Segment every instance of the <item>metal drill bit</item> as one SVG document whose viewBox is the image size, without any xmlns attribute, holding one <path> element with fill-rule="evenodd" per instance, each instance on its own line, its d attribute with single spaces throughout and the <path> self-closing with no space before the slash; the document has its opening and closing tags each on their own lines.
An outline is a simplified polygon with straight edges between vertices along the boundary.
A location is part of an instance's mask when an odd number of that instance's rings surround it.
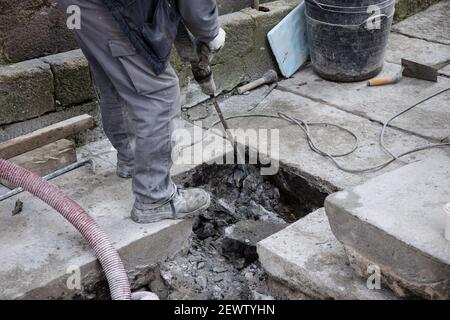
<svg viewBox="0 0 450 320">
<path fill-rule="evenodd" d="M 222 112 L 219 104 L 216 97 L 215 96 L 211 96 L 212 101 L 216 111 L 218 115 L 227 137 L 231 144 L 232 144 L 234 152 L 234 156 L 237 160 L 238 164 L 242 165 L 243 167 L 244 172 L 246 172 L 245 167 L 245 155 L 244 155 L 240 152 L 239 147 L 233 136 L 230 131 L 229 128 L 228 124 Z"/>
</svg>

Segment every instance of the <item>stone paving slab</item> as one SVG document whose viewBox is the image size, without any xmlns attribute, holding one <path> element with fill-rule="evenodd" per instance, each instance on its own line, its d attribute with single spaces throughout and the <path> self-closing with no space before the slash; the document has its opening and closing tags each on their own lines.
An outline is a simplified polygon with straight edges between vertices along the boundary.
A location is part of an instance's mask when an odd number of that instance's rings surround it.
<svg viewBox="0 0 450 320">
<path fill-rule="evenodd" d="M 276 115 L 279 111 L 309 122 L 326 122 L 338 124 L 355 132 L 359 139 L 359 149 L 354 153 L 338 160 L 344 167 L 353 169 L 371 167 L 379 164 L 390 158 L 380 149 L 378 142 L 381 125 L 366 119 L 312 100 L 287 92 L 276 90 L 256 109 L 248 113 L 248 100 L 258 100 L 264 92 L 264 88 L 252 93 L 252 97 L 244 96 L 234 96 L 221 102 L 222 111 L 227 116 L 258 113 Z M 340 170 L 328 159 L 310 150 L 302 130 L 282 120 L 261 118 L 229 119 L 230 128 L 255 129 L 279 129 L 279 144 L 273 144 L 279 148 L 279 155 L 274 154 L 270 156 L 279 160 L 322 191 L 328 193 L 358 185 L 370 178 L 403 165 L 399 162 L 395 163 L 379 172 L 360 174 L 347 173 Z M 317 144 L 329 152 L 338 153 L 350 150 L 354 141 L 352 137 L 333 128 L 317 127 L 312 127 L 311 130 Z M 386 142 L 390 149 L 400 153 L 411 149 L 431 143 L 422 138 L 393 129 L 387 129 Z M 418 153 L 404 159 L 410 161 L 424 158 L 432 154 L 448 153 L 443 149 L 435 149 Z M 198 124 L 208 127 L 218 119 L 213 111 L 210 116 Z M 250 140 L 252 148 L 256 149 L 258 142 Z M 267 140 L 267 136 L 261 135 L 259 143 Z M 267 153 L 260 149 L 261 154 Z"/>
<path fill-rule="evenodd" d="M 445 76 L 450 77 L 450 64 L 440 70 L 439 69 L 439 73 Z"/>
<path fill-rule="evenodd" d="M 398 32 L 413 37 L 444 44 L 450 44 L 450 0 L 443 0 L 424 11 L 413 16 L 393 26 L 393 31 Z"/>
<path fill-rule="evenodd" d="M 388 290 L 372 290 L 367 287 L 366 281 L 356 275 L 349 264 L 344 248 L 334 236 L 329 225 L 325 210 L 321 208 L 279 232 L 265 239 L 258 243 L 258 251 L 259 259 L 264 269 L 270 276 L 283 283 L 287 284 L 291 289 L 302 292 L 309 298 L 316 299 L 332 299 L 343 300 L 354 299 L 363 300 L 396 299 Z"/>
<path fill-rule="evenodd" d="M 438 83 L 408 78 L 404 78 L 401 82 L 394 85 L 377 87 L 367 87 L 366 82 L 346 83 L 339 83 L 323 80 L 313 72 L 312 67 L 298 72 L 295 76 L 279 84 L 280 88 L 341 109 L 381 123 L 388 120 L 397 113 L 425 98 L 446 88 L 450 88 L 450 79 L 443 77 L 439 77 Z M 450 91 L 447 92 L 415 108 L 392 122 L 392 126 L 418 135 L 439 141 L 450 134 Z M 392 63 L 385 63 L 384 71 L 379 76 L 389 76 L 394 75 L 400 70 L 400 66 Z"/>
<path fill-rule="evenodd" d="M 450 63 L 450 46 L 431 42 L 419 39 L 409 37 L 399 34 L 391 33 L 387 50 L 385 60 L 392 63 L 400 64 L 402 58 L 410 60 L 427 65 L 435 67 L 439 69 Z"/>
<path fill-rule="evenodd" d="M 6 193 L 10 191 L 10 189 L 5 186 L 1 184 L 0 185 L 0 194 L 2 194 Z"/>
<path fill-rule="evenodd" d="M 398 294 L 405 295 L 409 291 L 427 298 L 450 299 L 450 244 L 444 237 L 445 222 L 447 218 L 443 208 L 450 200 L 450 156 L 439 156 L 416 162 L 375 178 L 364 184 L 349 190 L 330 195 L 325 202 L 325 207 L 333 232 L 349 251 L 353 259 L 352 263 L 359 272 L 366 269 L 368 264 L 374 264 L 380 267 L 384 278 Z"/>
<path fill-rule="evenodd" d="M 5 299 L 27 298 L 36 299 L 63 298 L 67 299 L 84 293 L 78 290 L 69 290 L 65 284 L 70 274 L 67 270 L 73 266 L 80 267 L 82 284 L 85 289 L 100 279 L 100 267 L 88 244 L 77 231 L 56 212 L 51 210 L 46 204 L 26 193 L 20 195 L 0 203 L 0 236 L 2 240 L 0 246 L 1 265 L 0 276 L 2 287 L 0 298 Z M 89 212 L 108 235 L 120 252 L 130 276 L 139 268 L 148 266 L 163 260 L 168 256 L 176 253 L 185 246 L 191 231 L 192 223 L 185 221 L 167 221 L 141 226 L 131 221 L 129 215 L 133 201 L 130 182 L 116 177 L 113 170 L 99 170 L 97 174 L 93 174 L 87 169 L 79 169 L 52 181 Z M 24 204 L 23 212 L 16 216 L 10 216 L 15 203 L 19 198 Z"/>
<path fill-rule="evenodd" d="M 39 200 L 26 192 L 0 203 L 0 280 L 2 287 L 0 299 L 41 299 L 58 298 L 69 299 L 75 296 L 96 298 L 88 295 L 97 287 L 102 274 L 100 267 L 88 244 L 77 231 L 56 212 Z M 116 152 L 106 139 L 85 146 L 79 150 L 79 159 L 92 158 L 96 164 L 95 174 L 87 167 L 75 170 L 52 181 L 84 208 L 98 223 L 107 234 L 121 255 L 133 286 L 145 285 L 145 275 L 149 268 L 186 248 L 192 231 L 192 220 L 180 221 L 163 221 L 155 224 L 141 225 L 132 222 L 129 216 L 134 199 L 131 190 L 131 179 L 119 179 L 115 174 Z M 74 266 L 79 266 L 81 271 L 83 290 L 69 290 L 65 284 L 69 276 L 67 269 Z M 185 175 L 197 164 L 183 161 L 172 169 L 172 175 Z M 23 212 L 15 216 L 10 216 L 15 204 L 19 198 L 24 204 Z M 209 143 L 210 149 L 216 147 L 221 152 L 221 137 L 215 143 Z M 206 150 L 202 160 L 207 161 L 214 155 Z M 183 146 L 189 149 L 189 145 L 180 143 L 177 148 Z M 191 129 L 193 125 L 181 124 Z"/>
</svg>

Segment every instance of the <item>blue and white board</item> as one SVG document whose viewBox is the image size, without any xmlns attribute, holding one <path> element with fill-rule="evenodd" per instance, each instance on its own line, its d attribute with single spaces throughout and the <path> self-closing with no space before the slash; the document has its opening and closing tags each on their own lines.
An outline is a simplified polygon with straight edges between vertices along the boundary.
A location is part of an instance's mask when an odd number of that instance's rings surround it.
<svg viewBox="0 0 450 320">
<path fill-rule="evenodd" d="M 269 32 L 267 36 L 273 53 L 278 63 L 281 72 L 284 77 L 289 78 L 306 62 L 309 56 L 309 47 L 307 38 L 305 9 L 305 3 L 303 2 L 291 12 L 276 26 Z"/>
</svg>

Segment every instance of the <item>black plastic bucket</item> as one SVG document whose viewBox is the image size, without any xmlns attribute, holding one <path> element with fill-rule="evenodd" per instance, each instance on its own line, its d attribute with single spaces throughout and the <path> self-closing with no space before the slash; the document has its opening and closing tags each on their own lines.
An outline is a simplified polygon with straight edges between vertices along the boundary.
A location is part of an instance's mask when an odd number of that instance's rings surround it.
<svg viewBox="0 0 450 320">
<path fill-rule="evenodd" d="M 361 81 L 374 77 L 382 70 L 386 48 L 395 10 L 395 0 L 305 0 L 306 6 L 307 31 L 310 44 L 310 54 L 313 68 L 318 75 L 328 80 L 344 82 Z"/>
</svg>

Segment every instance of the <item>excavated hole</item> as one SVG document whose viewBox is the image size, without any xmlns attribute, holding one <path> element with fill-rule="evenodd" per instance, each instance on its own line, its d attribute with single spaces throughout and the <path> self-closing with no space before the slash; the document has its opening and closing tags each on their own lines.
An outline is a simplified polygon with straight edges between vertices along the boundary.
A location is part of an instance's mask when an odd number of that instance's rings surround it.
<svg viewBox="0 0 450 320">
<path fill-rule="evenodd" d="M 279 173 L 274 176 L 260 176 L 258 166 L 247 166 L 245 174 L 241 168 L 231 165 L 203 165 L 175 177 L 176 184 L 185 187 L 202 187 L 212 194 L 212 206 L 194 221 L 193 233 L 189 247 L 177 256 L 157 266 L 149 266 L 130 274 L 133 291 L 143 290 L 155 292 L 162 299 L 247 299 L 252 300 L 271 299 L 273 295 L 267 285 L 267 276 L 260 266 L 256 250 L 256 243 L 284 228 L 291 223 L 321 207 L 327 194 L 320 191 L 302 178 L 292 173 L 286 168 L 281 167 Z M 92 283 L 90 287 L 85 287 L 82 294 L 73 299 L 109 299 L 108 285 L 104 279 Z"/>
<path fill-rule="evenodd" d="M 212 194 L 212 203 L 210 208 L 196 219 L 194 224 L 192 241 L 187 253 L 178 256 L 174 259 L 163 263 L 153 275 L 148 288 L 164 299 L 268 299 L 273 296 L 267 286 L 267 277 L 259 264 L 256 249 L 256 243 L 285 227 L 299 218 L 322 206 L 326 194 L 319 192 L 297 177 L 289 176 L 286 170 L 281 170 L 277 176 L 265 177 L 259 175 L 259 169 L 255 166 L 247 166 L 247 174 L 239 167 L 228 165 L 204 165 L 192 171 L 177 177 L 176 182 L 184 187 L 202 187 Z"/>
</svg>

